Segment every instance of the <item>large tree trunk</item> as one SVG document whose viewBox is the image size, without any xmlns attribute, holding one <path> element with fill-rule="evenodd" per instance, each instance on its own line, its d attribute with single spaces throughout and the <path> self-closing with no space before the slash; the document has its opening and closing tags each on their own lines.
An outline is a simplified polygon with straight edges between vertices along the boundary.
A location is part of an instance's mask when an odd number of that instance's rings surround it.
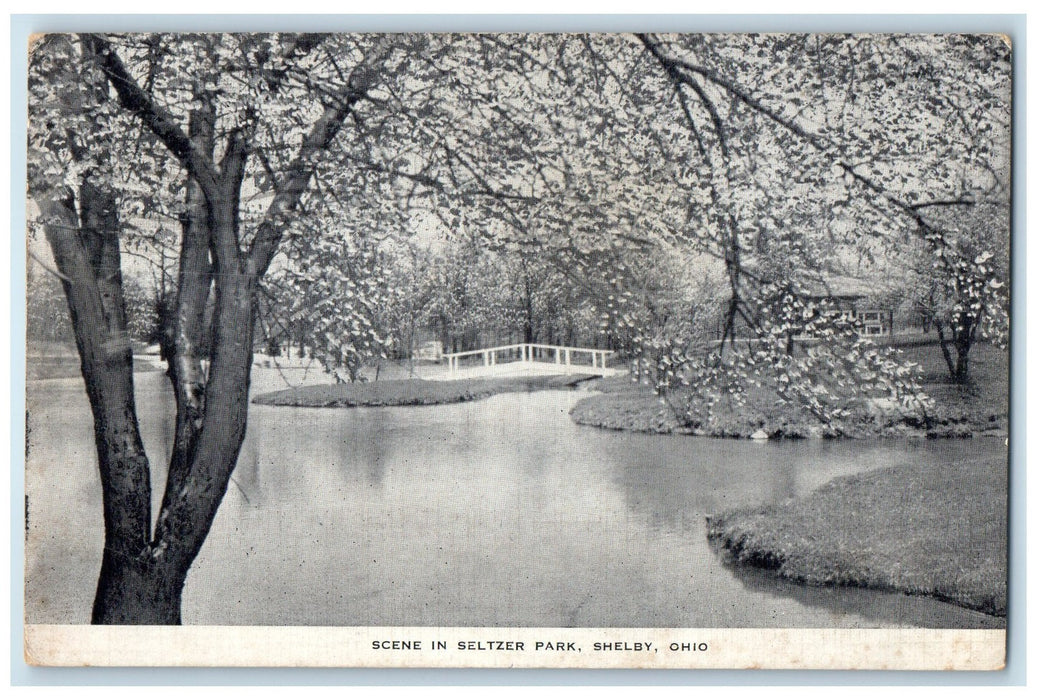
<svg viewBox="0 0 1037 700">
<path fill-rule="evenodd" d="M 159 515 L 154 540 L 155 557 L 164 562 L 174 581 L 182 584 L 188 570 L 203 545 L 229 483 L 245 435 L 252 350 L 252 338 L 255 280 L 245 275 L 234 277 L 229 275 L 217 284 L 216 319 L 214 326 L 214 351 L 204 397 L 205 415 L 188 468 L 176 491 L 167 491 L 166 502 Z"/>
<path fill-rule="evenodd" d="M 205 408 L 200 430 L 195 433 L 190 458 L 181 463 L 181 472 L 174 481 L 171 475 L 152 541 L 144 561 L 112 560 L 108 577 L 105 572 L 110 558 L 105 557 L 94 615 L 94 623 L 135 624 L 180 624 L 181 595 L 189 570 L 207 537 L 237 461 L 245 434 L 252 351 L 255 299 L 255 277 L 247 274 L 228 275 L 217 284 L 216 319 L 214 326 L 214 349 L 203 401 Z"/>
<path fill-rule="evenodd" d="M 177 625 L 181 623 L 181 597 L 188 569 L 178 571 L 151 561 L 118 559 L 109 556 L 106 550 L 92 613 L 92 624 L 148 625 Z"/>
<path fill-rule="evenodd" d="M 134 622 L 143 602 L 131 603 L 140 597 L 136 582 L 150 575 L 152 564 L 149 543 L 151 494 L 149 465 L 139 431 L 134 399 L 132 354 L 127 331 L 120 269 L 119 228 L 114 199 L 111 194 L 88 183 L 80 187 L 79 214 L 71 191 L 63 199 L 38 199 L 45 218 L 45 233 L 63 280 L 86 389 L 94 420 L 95 441 L 102 489 L 105 536 L 101 568 L 92 615 L 92 622 Z M 143 622 L 157 622 L 151 614 Z"/>
<path fill-rule="evenodd" d="M 63 275 L 82 360 L 82 370 L 93 411 L 104 501 L 105 546 L 93 616 L 95 623 L 172 624 L 180 623 L 180 597 L 189 569 L 205 541 L 230 480 L 245 435 L 257 284 L 274 257 L 288 219 L 296 212 L 314 171 L 314 160 L 330 144 L 367 88 L 366 73 L 346 88 L 341 100 L 326 107 L 305 137 L 255 234 L 247 255 L 240 251 L 238 209 L 249 146 L 245 128 L 231 129 L 220 164 L 213 161 L 215 115 L 208 99 L 192 114 L 188 133 L 182 133 L 177 121 L 140 88 L 113 48 L 99 35 L 83 35 L 84 50 L 108 78 L 121 106 L 136 116 L 177 157 L 188 172 L 188 216 L 185 221 L 175 326 L 165 339 L 177 406 L 176 438 L 162 506 L 151 536 L 149 467 L 140 438 L 133 399 L 132 356 L 127 337 L 119 259 L 119 235 L 113 196 L 83 185 L 81 231 L 73 196 L 36 198 L 50 224 L 45 230 Z M 207 372 L 202 373 L 200 351 L 210 287 L 216 291 Z"/>
<path fill-rule="evenodd" d="M 178 404 L 176 437 L 162 509 L 151 537 L 151 491 L 149 466 L 139 431 L 134 400 L 132 354 L 127 332 L 119 256 L 119 227 L 114 199 L 108 192 L 86 184 L 80 189 L 79 214 L 71 191 L 63 198 L 39 199 L 46 231 L 64 286 L 81 360 L 81 367 L 93 415 L 104 511 L 105 537 L 101 566 L 91 619 L 96 624 L 180 624 L 181 597 L 187 574 L 209 531 L 235 465 L 245 433 L 252 350 L 257 274 L 251 261 L 241 264 L 233 245 L 237 227 L 237 198 L 230 193 L 217 208 L 196 199 L 192 222 L 203 221 L 224 244 L 222 256 L 217 253 L 214 275 L 209 275 L 209 235 L 186 226 L 177 319 L 170 368 Z M 212 277 L 217 279 L 211 358 L 207 381 L 201 373 L 196 343 L 202 331 L 203 309 Z"/>
</svg>

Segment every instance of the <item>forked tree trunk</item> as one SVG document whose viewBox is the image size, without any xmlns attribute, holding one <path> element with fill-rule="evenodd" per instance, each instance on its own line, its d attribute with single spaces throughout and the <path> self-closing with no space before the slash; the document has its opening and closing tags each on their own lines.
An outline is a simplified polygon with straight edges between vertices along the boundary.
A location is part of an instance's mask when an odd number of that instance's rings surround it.
<svg viewBox="0 0 1037 700">
<path fill-rule="evenodd" d="M 257 273 L 234 264 L 215 270 L 217 277 L 212 358 L 202 397 L 192 366 L 199 358 L 188 352 L 191 344 L 178 341 L 171 371 L 177 391 L 178 409 L 177 435 L 163 505 L 152 537 L 150 468 L 139 431 L 134 398 L 132 352 L 127 332 L 119 256 L 119 228 L 113 196 L 86 184 L 80 189 L 79 212 L 71 191 L 62 199 L 38 199 L 45 219 L 45 231 L 63 281 L 93 417 L 103 502 L 105 533 L 101 567 L 90 621 L 96 624 L 180 624 L 182 592 L 188 572 L 208 534 L 235 465 L 245 435 Z M 186 274 L 181 298 L 203 306 L 205 295 L 193 285 L 209 286 L 209 280 Z M 182 304 L 179 330 L 186 336 L 197 336 L 197 319 L 186 318 Z M 226 229 L 234 226 L 233 201 L 217 221 Z M 184 262 L 191 262 L 187 248 Z"/>
<path fill-rule="evenodd" d="M 182 465 L 182 472 L 169 483 L 152 539 L 134 559 L 105 551 L 92 622 L 102 624 L 180 624 L 182 591 L 190 568 L 205 542 L 237 461 L 246 430 L 247 400 L 250 376 L 255 286 L 246 274 L 217 285 L 217 321 L 214 331 L 214 352 L 204 399 L 205 419 L 190 448 L 191 455 L 174 456 L 171 465 Z"/>
<path fill-rule="evenodd" d="M 232 130 L 219 166 L 212 160 L 214 115 L 210 104 L 194 111 L 187 135 L 137 84 L 103 36 L 84 35 L 84 50 L 106 75 L 123 108 L 140 117 L 190 173 L 175 327 L 166 340 L 177 406 L 176 436 L 162 506 L 152 532 L 150 470 L 139 432 L 134 399 L 132 353 L 127 332 L 120 263 L 120 229 L 115 198 L 109 190 L 93 186 L 88 175 L 80 186 L 78 213 L 75 193 L 68 189 L 33 193 L 44 217 L 45 232 L 62 275 L 94 421 L 104 509 L 105 539 L 92 622 L 111 624 L 179 624 L 182 592 L 188 571 L 206 539 L 236 463 L 246 429 L 257 284 L 272 260 L 284 230 L 283 221 L 296 211 L 313 173 L 313 161 L 334 139 L 354 105 L 363 97 L 366 85 L 351 83 L 341 103 L 327 106 L 307 134 L 246 255 L 238 248 L 240 194 L 249 147 L 242 130 Z M 200 348 L 210 287 L 215 290 L 208 372 L 201 373 Z"/>
</svg>

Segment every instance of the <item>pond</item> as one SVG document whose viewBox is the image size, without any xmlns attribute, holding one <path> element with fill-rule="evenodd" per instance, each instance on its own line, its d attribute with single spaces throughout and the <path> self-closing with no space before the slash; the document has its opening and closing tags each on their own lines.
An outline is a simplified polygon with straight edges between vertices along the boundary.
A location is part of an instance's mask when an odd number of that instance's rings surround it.
<svg viewBox="0 0 1037 700">
<path fill-rule="evenodd" d="M 777 502 L 808 493 L 834 477 L 913 461 L 958 459 L 1004 449 L 1003 441 L 809 441 L 766 443 L 610 432 L 574 425 L 567 413 L 583 391 L 501 394 L 479 402 L 443 406 L 349 409 L 302 409 L 252 406 L 247 437 L 232 482 L 207 541 L 188 578 L 183 604 L 184 624 L 657 627 L 1000 627 L 1003 621 L 926 598 L 851 589 L 805 587 L 725 563 L 705 540 L 705 516 L 725 509 Z M 48 380 L 29 383 L 30 461 L 27 470 L 26 618 L 31 623 L 87 623 L 102 545 L 101 502 L 89 411 L 81 380 Z M 153 465 L 156 509 L 171 439 L 172 400 L 161 372 L 136 375 L 143 435 Z M 275 381 L 258 370 L 257 391 L 268 390 Z"/>
</svg>

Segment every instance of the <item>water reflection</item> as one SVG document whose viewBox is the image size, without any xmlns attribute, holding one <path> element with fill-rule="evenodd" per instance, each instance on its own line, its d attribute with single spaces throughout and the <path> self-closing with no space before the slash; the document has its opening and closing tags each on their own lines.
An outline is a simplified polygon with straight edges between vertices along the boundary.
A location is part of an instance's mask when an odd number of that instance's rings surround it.
<svg viewBox="0 0 1037 700">
<path fill-rule="evenodd" d="M 872 626 L 880 626 L 889 619 L 909 620 L 917 614 L 911 609 L 919 598 L 876 590 L 863 590 L 851 587 L 835 587 L 826 589 L 826 594 L 822 596 L 817 595 L 818 588 L 781 578 L 776 573 L 725 562 L 724 567 L 749 590 L 790 598 L 802 604 L 821 608 L 828 611 L 830 622 L 827 626 L 843 626 L 840 621 L 859 616 L 872 622 Z M 949 605 L 933 605 L 927 611 L 926 626 L 933 628 L 960 628 L 995 629 L 1004 627 L 1004 620 L 978 612 L 965 610 Z"/>
<path fill-rule="evenodd" d="M 705 516 L 726 509 L 781 501 L 807 493 L 834 477 L 909 460 L 961 458 L 976 450 L 1004 449 L 991 442 L 756 443 L 616 433 L 575 426 L 567 415 L 579 392 L 506 394 L 474 403 L 432 407 L 349 409 L 294 409 L 254 406 L 235 477 L 185 589 L 184 618 L 193 624 L 248 624 L 705 627 L 803 626 L 983 626 L 991 620 L 936 601 L 847 589 L 809 588 L 725 566 L 705 541 Z M 100 496 L 83 385 L 39 383 L 30 386 L 33 456 L 26 482 L 33 518 L 27 568 L 27 615 L 32 622 L 85 622 L 100 554 Z M 150 393 L 140 423 L 160 484 L 171 438 L 166 430 L 173 407 L 162 375 L 139 375 L 138 392 Z"/>
</svg>

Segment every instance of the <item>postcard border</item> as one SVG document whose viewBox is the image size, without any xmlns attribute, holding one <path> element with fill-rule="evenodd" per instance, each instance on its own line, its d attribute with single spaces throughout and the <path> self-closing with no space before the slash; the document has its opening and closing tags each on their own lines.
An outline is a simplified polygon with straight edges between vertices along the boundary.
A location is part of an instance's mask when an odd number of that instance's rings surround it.
<svg viewBox="0 0 1037 700">
<path fill-rule="evenodd" d="M 1016 685 L 1025 682 L 1026 616 L 1025 445 L 1024 359 L 1026 326 L 1025 270 L 1025 133 L 1026 15 L 664 15 L 556 16 L 488 15 L 390 16 L 368 15 L 136 15 L 11 15 L 11 232 L 24 230 L 25 106 L 25 45 L 32 32 L 70 30 L 211 30 L 330 29 L 344 31 L 466 30 L 485 29 L 523 31 L 665 29 L 669 31 L 883 31 L 999 31 L 1013 38 L 1014 85 L 1013 204 L 1013 334 L 1011 352 L 1010 478 L 1009 607 L 1006 668 L 992 674 L 886 671 L 863 674 L 858 671 L 823 672 L 763 672 L 750 679 L 736 671 L 710 672 L 708 676 L 679 670 L 681 683 L 878 684 L 953 684 Z M 60 684 L 256 684 L 285 682 L 284 670 L 206 669 L 187 678 L 173 670 L 142 675 L 133 669 L 48 669 L 27 666 L 21 658 L 23 633 L 24 544 L 22 534 L 24 495 L 24 455 L 18 435 L 24 435 L 24 351 L 25 265 L 22 238 L 12 235 L 11 244 L 11 466 L 11 685 Z M 532 683 L 532 675 L 473 669 L 450 669 L 422 676 L 422 682 L 481 683 Z M 317 669 L 297 669 L 288 682 L 300 684 L 327 683 L 330 677 Z M 334 683 L 359 682 L 370 675 L 361 670 L 338 669 L 331 677 Z M 661 682 L 657 671 L 616 672 L 636 682 Z M 599 674 L 582 675 L 585 683 L 611 682 Z M 380 669 L 377 673 L 405 673 L 406 669 Z M 676 679 L 668 672 L 665 683 Z"/>
</svg>

